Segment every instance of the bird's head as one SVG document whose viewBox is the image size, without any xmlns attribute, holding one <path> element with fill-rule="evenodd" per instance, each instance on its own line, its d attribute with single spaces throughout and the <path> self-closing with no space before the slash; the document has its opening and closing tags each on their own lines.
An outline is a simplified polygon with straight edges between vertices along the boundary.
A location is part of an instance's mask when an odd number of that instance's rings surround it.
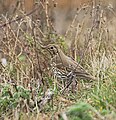
<svg viewBox="0 0 116 120">
<path fill-rule="evenodd" d="M 58 54 L 60 50 L 60 47 L 58 45 L 54 44 L 49 44 L 46 46 L 43 47 L 48 50 L 53 56 Z"/>
</svg>

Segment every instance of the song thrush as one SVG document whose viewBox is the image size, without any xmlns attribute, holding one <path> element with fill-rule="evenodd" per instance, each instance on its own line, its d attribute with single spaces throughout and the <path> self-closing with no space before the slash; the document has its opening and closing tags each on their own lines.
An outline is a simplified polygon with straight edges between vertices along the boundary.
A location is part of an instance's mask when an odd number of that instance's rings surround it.
<svg viewBox="0 0 116 120">
<path fill-rule="evenodd" d="M 62 78 L 66 78 L 67 77 L 71 75 L 69 74 L 72 74 L 76 76 L 77 78 L 80 77 L 78 78 L 91 79 L 95 79 L 95 77 L 94 77 L 87 72 L 79 63 L 75 61 L 71 58 L 64 54 L 64 53 L 60 48 L 58 45 L 54 44 L 50 44 L 45 47 L 50 53 L 52 57 L 51 62 L 56 75 L 58 75 Z"/>
</svg>

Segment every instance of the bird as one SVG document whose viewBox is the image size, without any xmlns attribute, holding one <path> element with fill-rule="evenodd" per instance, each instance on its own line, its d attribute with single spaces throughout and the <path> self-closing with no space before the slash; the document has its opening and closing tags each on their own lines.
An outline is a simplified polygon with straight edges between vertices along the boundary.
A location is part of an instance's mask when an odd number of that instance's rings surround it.
<svg viewBox="0 0 116 120">
<path fill-rule="evenodd" d="M 44 48 L 48 50 L 51 56 L 51 62 L 54 72 L 56 75 L 57 77 L 58 75 L 61 79 L 65 78 L 64 79 L 70 78 L 72 75 L 73 77 L 76 76 L 77 78 L 81 78 L 89 80 L 95 80 L 96 78 L 89 73 L 77 62 L 70 57 L 65 54 L 61 49 L 59 45 L 55 44 L 49 44 L 44 47 Z"/>
</svg>

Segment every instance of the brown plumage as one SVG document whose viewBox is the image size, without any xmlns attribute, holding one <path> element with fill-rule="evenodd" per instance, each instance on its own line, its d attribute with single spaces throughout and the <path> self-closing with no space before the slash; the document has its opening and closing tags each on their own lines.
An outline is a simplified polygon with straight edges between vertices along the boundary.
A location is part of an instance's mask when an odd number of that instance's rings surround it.
<svg viewBox="0 0 116 120">
<path fill-rule="evenodd" d="M 65 72 L 66 70 L 66 73 L 73 72 L 76 76 L 80 78 L 91 79 L 96 79 L 88 73 L 80 64 L 69 57 L 65 55 L 58 45 L 54 44 L 50 44 L 45 47 L 50 53 L 52 57 L 51 61 L 52 65 L 53 63 L 55 67 L 61 71 Z"/>
</svg>

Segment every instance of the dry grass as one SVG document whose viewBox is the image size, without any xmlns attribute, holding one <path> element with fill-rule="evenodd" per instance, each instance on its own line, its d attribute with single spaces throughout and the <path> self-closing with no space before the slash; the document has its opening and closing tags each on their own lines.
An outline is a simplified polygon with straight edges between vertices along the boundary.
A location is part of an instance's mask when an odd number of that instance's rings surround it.
<svg viewBox="0 0 116 120">
<path fill-rule="evenodd" d="M 39 120 L 60 119 L 63 117 L 62 119 L 67 120 L 67 116 L 69 119 L 74 119 L 79 120 L 76 118 L 81 114 L 82 116 L 86 115 L 86 111 L 91 114 L 86 116 L 88 120 L 93 119 L 115 120 L 116 104 L 115 105 L 116 97 L 116 36 L 115 38 L 116 32 L 115 22 L 116 18 L 114 14 L 112 14 L 112 18 L 108 19 L 106 17 L 106 13 L 105 9 L 101 6 L 97 6 L 94 8 L 90 8 L 90 6 L 85 8 L 84 16 L 82 21 L 77 22 L 79 14 L 80 16 L 83 8 L 78 11 L 71 25 L 64 36 L 62 37 L 54 32 L 52 24 L 48 19 L 49 18 L 44 19 L 44 30 L 41 24 L 41 19 L 37 19 L 41 16 L 40 13 L 37 17 L 33 12 L 33 19 L 31 15 L 25 17 L 0 28 L 0 59 L 4 58 L 8 61 L 4 63 L 1 60 L 0 69 L 0 108 L 1 106 L 0 115 L 0 119 L 9 120 L 9 119 L 22 120 L 26 119 L 35 120 Z M 46 51 L 41 48 L 41 44 L 45 45 L 49 43 L 55 43 L 61 45 L 64 50 L 68 55 L 73 56 L 76 61 L 80 62 L 92 75 L 97 77 L 98 80 L 90 83 L 80 80 L 80 89 L 73 93 L 70 91 L 61 94 L 58 87 L 59 87 L 55 79 L 52 77 L 49 69 L 50 65 L 50 55 Z M 2 15 L 0 23 L 6 23 L 15 19 L 17 15 L 15 15 L 10 18 Z M 47 9 L 43 9 L 42 15 L 47 15 Z M 69 108 L 69 112 L 66 108 L 72 105 L 76 106 L 73 108 Z M 68 48 L 71 54 L 68 54 L 67 50 Z M 70 114 L 73 114 L 77 117 L 75 118 Z M 20 16 L 24 16 L 23 12 Z M 74 105 L 78 102 L 78 106 Z M 80 119 L 85 120 L 84 117 Z"/>
</svg>

